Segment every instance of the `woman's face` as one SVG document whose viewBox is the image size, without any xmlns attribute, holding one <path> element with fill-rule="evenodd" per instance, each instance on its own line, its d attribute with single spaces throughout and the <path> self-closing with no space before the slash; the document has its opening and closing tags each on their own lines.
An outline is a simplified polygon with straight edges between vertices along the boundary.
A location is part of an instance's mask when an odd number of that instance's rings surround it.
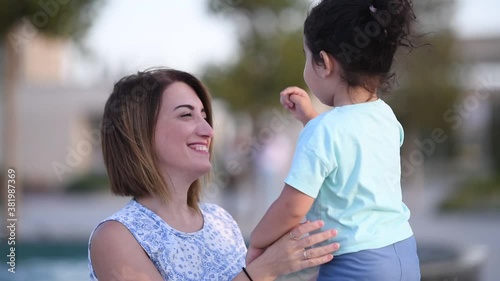
<svg viewBox="0 0 500 281">
<path fill-rule="evenodd" d="M 169 173 L 169 175 L 181 175 L 191 176 L 195 179 L 204 174 L 210 171 L 211 167 L 209 151 L 210 143 L 214 133 L 212 128 L 207 121 L 204 106 L 192 88 L 183 82 L 175 82 L 165 89 L 162 96 L 161 108 L 160 108 L 156 125 L 154 140 L 159 163 L 160 169 Z"/>
</svg>

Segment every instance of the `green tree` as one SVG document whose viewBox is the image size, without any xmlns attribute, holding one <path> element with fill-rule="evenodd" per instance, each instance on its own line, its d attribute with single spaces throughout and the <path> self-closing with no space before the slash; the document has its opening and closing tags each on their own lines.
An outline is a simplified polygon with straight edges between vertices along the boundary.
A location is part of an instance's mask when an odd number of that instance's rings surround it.
<svg viewBox="0 0 500 281">
<path fill-rule="evenodd" d="M 0 0 L 0 38 L 6 43 L 15 44 L 20 42 L 16 40 L 28 39 L 18 37 L 28 35 L 20 33 L 14 29 L 20 25 L 32 25 L 37 31 L 46 35 L 75 39 L 78 40 L 88 29 L 91 25 L 97 11 L 98 5 L 101 0 L 81 0 L 77 1 L 65 0 Z"/>
<path fill-rule="evenodd" d="M 493 165 L 493 169 L 496 177 L 500 179 L 500 98 L 496 97 L 497 98 L 493 98 L 492 119 L 490 124 L 491 140 L 491 145 L 490 143 L 492 153 Z"/>
<path fill-rule="evenodd" d="M 450 119 L 451 115 L 456 114 L 453 110 L 453 106 L 461 95 L 460 86 L 456 84 L 459 80 L 458 71 L 459 62 L 458 57 L 454 51 L 456 40 L 449 24 L 448 17 L 453 12 L 454 2 L 450 1 L 424 0 L 426 1 L 414 1 L 416 13 L 418 17 L 417 24 L 417 37 L 414 44 L 418 47 L 409 52 L 406 48 L 398 52 L 395 70 L 397 74 L 397 88 L 387 98 L 406 131 L 406 139 L 403 149 L 406 158 L 411 153 L 419 149 L 415 144 L 416 140 L 427 139 L 432 139 L 433 132 L 443 132 L 447 140 L 445 143 L 435 143 L 435 151 L 441 151 L 443 155 L 451 155 L 454 145 L 454 124 Z M 424 153 L 426 157 L 432 157 L 431 153 Z"/>
<path fill-rule="evenodd" d="M 279 105 L 279 92 L 285 87 L 290 85 L 305 86 L 302 76 L 304 57 L 302 51 L 302 23 L 305 18 L 307 9 L 300 1 L 291 0 L 255 1 L 238 1 L 210 0 L 209 5 L 212 12 L 228 16 L 239 28 L 239 38 L 236 39 L 240 42 L 239 58 L 235 63 L 228 65 L 212 65 L 207 67 L 204 72 L 203 78 L 215 96 L 227 100 L 234 110 L 241 110 L 255 115 L 267 107 Z"/>
<path fill-rule="evenodd" d="M 461 95 L 461 91 L 457 83 L 458 79 L 455 72 L 457 63 L 456 58 L 453 54 L 454 40 L 450 33 L 443 33 L 438 35 L 426 36 L 424 40 L 429 45 L 423 45 L 412 51 L 411 55 L 403 54 L 399 56 L 404 58 L 404 62 L 397 66 L 397 73 L 401 73 L 398 78 L 399 87 L 388 96 L 388 100 L 406 131 L 406 139 L 403 149 L 406 155 L 419 148 L 415 147 L 415 141 L 423 139 L 432 139 L 433 132 L 440 132 L 446 139 L 445 143 L 436 142 L 436 151 L 440 151 L 442 155 L 451 156 L 453 152 L 455 134 L 453 116 L 459 113 L 454 111 L 453 106 Z M 428 152 L 425 157 L 432 157 L 433 152 Z"/>
<path fill-rule="evenodd" d="M 227 65 L 212 65 L 206 68 L 204 79 L 216 97 L 224 98 L 236 110 L 241 110 L 255 114 L 268 107 L 278 106 L 278 92 L 288 85 L 305 86 L 302 76 L 304 58 L 302 52 L 302 26 L 309 7 L 304 1 L 290 0 L 265 1 L 221 0 L 210 0 L 209 5 L 213 13 L 226 15 L 240 30 L 238 39 L 240 43 L 239 57 L 234 63 Z M 386 97 L 405 127 L 407 134 L 404 151 L 410 152 L 417 148 L 414 144 L 415 140 L 431 133 L 436 128 L 443 130 L 449 140 L 441 147 L 448 147 L 452 142 L 452 124 L 443 116 L 455 103 L 460 92 L 456 84 L 456 58 L 453 50 L 455 39 L 450 29 L 448 17 L 453 13 L 454 0 L 413 0 L 417 19 L 417 34 L 421 34 L 416 40 L 415 45 L 420 46 L 410 53 L 404 49 L 397 56 L 395 70 L 398 75 L 395 90 Z M 288 30 L 282 26 L 291 26 Z"/>
</svg>

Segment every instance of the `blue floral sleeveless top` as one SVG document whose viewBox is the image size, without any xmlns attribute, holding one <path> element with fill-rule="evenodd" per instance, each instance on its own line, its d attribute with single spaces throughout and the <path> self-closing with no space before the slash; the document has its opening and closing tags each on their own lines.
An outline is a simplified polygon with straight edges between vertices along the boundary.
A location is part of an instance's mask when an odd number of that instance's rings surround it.
<svg viewBox="0 0 500 281">
<path fill-rule="evenodd" d="M 131 200 L 125 207 L 100 223 L 113 220 L 121 223 L 130 231 L 147 254 L 162 276 L 164 280 L 232 280 L 241 270 L 245 265 L 246 247 L 239 228 L 233 218 L 222 208 L 213 204 L 199 204 L 204 220 L 203 228 L 196 232 L 190 233 L 181 232 L 169 226 L 166 222 L 153 212 L 134 200 Z M 89 239 L 88 253 L 90 280 L 98 280 L 93 269 L 90 254 L 90 241 Z"/>
</svg>

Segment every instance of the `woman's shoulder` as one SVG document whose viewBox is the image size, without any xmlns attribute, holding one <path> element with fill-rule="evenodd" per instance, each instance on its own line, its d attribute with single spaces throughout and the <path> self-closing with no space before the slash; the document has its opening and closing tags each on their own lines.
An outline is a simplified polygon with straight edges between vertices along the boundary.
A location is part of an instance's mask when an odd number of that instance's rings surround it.
<svg viewBox="0 0 500 281">
<path fill-rule="evenodd" d="M 133 221 L 137 221 L 138 219 L 144 221 L 144 218 L 140 217 L 141 213 L 136 205 L 134 200 L 129 201 L 124 207 L 100 222 L 95 228 L 91 234 L 91 240 L 93 243 L 94 239 L 103 239 L 105 240 L 111 238 L 115 235 L 118 237 L 125 235 L 125 237 L 134 237 L 131 233 L 130 226 Z"/>
<path fill-rule="evenodd" d="M 119 210 L 109 216 L 101 222 L 101 224 L 108 221 L 117 221 L 123 224 L 127 224 L 127 222 L 139 219 L 146 219 L 148 216 L 147 210 L 139 203 L 132 198 L 128 203 Z"/>
<path fill-rule="evenodd" d="M 113 256 L 113 252 L 120 251 L 121 245 L 131 245 L 136 244 L 135 240 L 132 234 L 128 231 L 126 227 L 119 222 L 110 220 L 111 221 L 105 221 L 98 225 L 92 234 L 89 243 L 89 253 L 94 262 L 97 256 L 99 260 L 100 257 Z"/>
<path fill-rule="evenodd" d="M 209 203 L 203 202 L 205 203 L 200 203 L 199 208 L 204 212 L 212 214 L 217 214 L 230 216 L 230 215 L 225 209 L 218 205 L 213 203 Z"/>
<path fill-rule="evenodd" d="M 234 218 L 223 208 L 216 204 L 210 203 L 201 203 L 200 205 L 200 209 L 207 215 L 217 219 L 228 221 L 235 222 Z"/>
<path fill-rule="evenodd" d="M 117 221 L 113 220 L 108 220 L 99 224 L 94 231 L 91 238 L 93 245 L 96 241 L 111 242 L 118 240 L 123 239 L 133 238 L 129 230 L 121 223 Z"/>
<path fill-rule="evenodd" d="M 111 280 L 115 278 L 119 278 L 128 272 L 137 272 L 136 277 L 143 276 L 147 276 L 155 280 L 162 280 L 160 274 L 150 260 L 146 253 L 129 230 L 124 225 L 117 221 L 109 220 L 100 224 L 94 231 L 89 244 L 89 268 L 94 279 L 92 280 L 97 280 L 97 274 L 100 279 Z M 125 271 L 113 270 L 117 268 L 127 269 Z"/>
<path fill-rule="evenodd" d="M 121 209 L 117 211 L 99 223 L 95 228 L 91 235 L 92 244 L 96 240 L 112 240 L 115 238 L 118 240 L 122 238 L 128 239 L 129 238 L 133 238 L 133 235 L 131 235 L 130 230 L 125 226 L 126 222 L 124 221 L 133 217 L 136 216 L 137 210 L 137 206 L 133 203 L 136 201 L 131 200 Z"/>
<path fill-rule="evenodd" d="M 210 233 L 218 237 L 223 233 L 229 234 L 232 236 L 223 236 L 226 237 L 233 237 L 231 238 L 241 244 L 239 245 L 244 245 L 242 234 L 238 224 L 234 218 L 223 208 L 215 204 L 209 203 L 201 203 L 200 207 L 206 220 L 205 223 L 205 227 L 206 233 Z M 224 242 L 228 244 L 228 241 Z"/>
</svg>

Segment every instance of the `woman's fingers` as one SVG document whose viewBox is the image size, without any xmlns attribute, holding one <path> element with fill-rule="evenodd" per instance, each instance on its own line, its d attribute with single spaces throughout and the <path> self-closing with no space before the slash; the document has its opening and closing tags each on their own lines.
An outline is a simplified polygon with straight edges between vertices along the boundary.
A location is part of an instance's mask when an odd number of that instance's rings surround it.
<svg viewBox="0 0 500 281">
<path fill-rule="evenodd" d="M 316 221 L 312 221 L 314 222 L 309 221 L 305 222 L 306 223 L 301 224 L 293 229 L 291 231 L 294 237 L 301 237 L 306 234 L 315 230 L 317 230 L 324 226 L 324 222 L 320 220 Z"/>
<path fill-rule="evenodd" d="M 314 248 L 305 249 L 304 251 L 305 251 L 304 257 L 307 257 L 307 259 L 311 259 L 323 257 L 323 256 L 332 254 L 334 252 L 339 249 L 339 244 L 337 243 L 334 243 L 323 246 Z"/>
<path fill-rule="evenodd" d="M 327 230 L 322 232 L 311 235 L 305 237 L 300 240 L 300 246 L 304 248 L 310 247 L 314 245 L 327 240 L 336 236 L 338 231 L 334 230 Z"/>
<path fill-rule="evenodd" d="M 289 235 L 291 239 L 297 240 L 297 247 L 300 249 L 299 258 L 303 260 L 301 264 L 304 268 L 319 265 L 329 261 L 333 258 L 332 253 L 339 249 L 340 245 L 337 243 L 332 243 L 322 246 L 311 248 L 309 248 L 319 243 L 323 242 L 336 236 L 338 231 L 334 230 L 329 230 L 303 237 L 307 233 L 317 230 L 324 226 L 324 221 L 313 221 L 304 223 L 292 229 Z M 302 237 L 301 240 L 297 237 Z"/>
<path fill-rule="evenodd" d="M 336 236 L 337 230 L 329 230 L 306 236 L 310 232 L 321 229 L 324 225 L 324 221 L 308 221 L 295 227 L 288 233 L 284 235 L 275 243 L 270 246 L 263 255 L 254 261 L 261 266 L 268 266 L 273 276 L 277 276 L 320 265 L 330 261 L 333 257 L 333 253 L 339 248 L 338 242 L 313 248 L 312 247 L 317 244 L 325 241 Z"/>
<path fill-rule="evenodd" d="M 331 254 L 327 254 L 329 255 L 325 255 L 315 258 L 310 258 L 306 260 L 303 260 L 300 266 L 299 270 L 306 268 L 308 268 L 318 266 L 327 262 L 328 262 L 333 259 L 333 255 Z"/>
<path fill-rule="evenodd" d="M 328 262 L 334 258 L 333 253 L 341 246 L 337 243 L 333 243 L 318 247 L 312 248 L 307 248 L 325 240 L 335 237 L 337 234 L 337 230 L 329 230 L 323 232 L 311 235 L 300 239 L 299 244 L 304 247 L 301 251 L 301 255 L 300 256 L 301 262 L 299 265 L 301 269 L 306 268 L 317 266 Z"/>
</svg>

